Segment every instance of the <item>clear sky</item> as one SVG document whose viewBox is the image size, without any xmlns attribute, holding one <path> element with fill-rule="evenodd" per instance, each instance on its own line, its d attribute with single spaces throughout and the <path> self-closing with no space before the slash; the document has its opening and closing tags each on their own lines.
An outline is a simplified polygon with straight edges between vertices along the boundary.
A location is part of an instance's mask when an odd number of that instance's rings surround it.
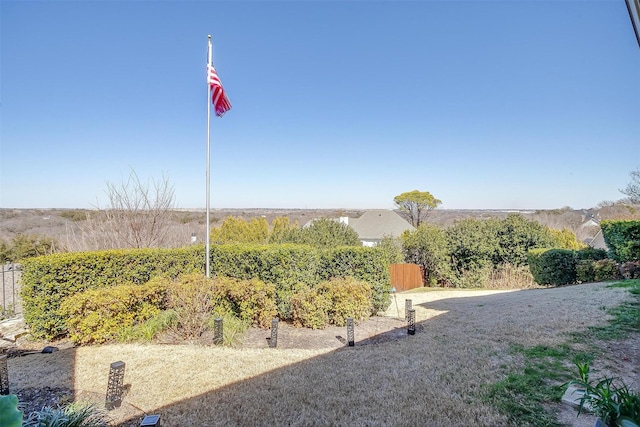
<svg viewBox="0 0 640 427">
<path fill-rule="evenodd" d="M 640 168 L 640 54 L 624 0 L 572 1 L 21 1 L 1 0 L 0 4 L 1 86 L 0 207 L 85 208 L 104 203 L 106 182 L 120 182 L 133 168 L 143 180 L 167 175 L 175 188 L 178 208 L 205 208 L 207 86 L 205 69 L 208 33 L 212 35 L 215 65 L 233 107 L 223 118 L 211 117 L 211 208 L 393 208 L 393 196 L 416 189 L 429 192 L 443 201 L 442 208 L 503 209 L 589 208 L 604 200 L 620 200 L 631 171 Z"/>
</svg>

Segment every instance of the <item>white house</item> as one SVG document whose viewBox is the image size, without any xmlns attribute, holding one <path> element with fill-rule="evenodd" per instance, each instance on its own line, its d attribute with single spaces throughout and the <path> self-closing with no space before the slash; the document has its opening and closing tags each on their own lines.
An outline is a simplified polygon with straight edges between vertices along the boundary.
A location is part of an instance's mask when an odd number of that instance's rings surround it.
<svg viewBox="0 0 640 427">
<path fill-rule="evenodd" d="M 414 230 L 416 229 L 393 210 L 369 210 L 358 218 L 341 217 L 340 222 L 347 224 L 356 231 L 361 241 L 363 246 L 374 246 L 381 241 L 384 236 L 399 237 L 405 230 Z"/>
</svg>

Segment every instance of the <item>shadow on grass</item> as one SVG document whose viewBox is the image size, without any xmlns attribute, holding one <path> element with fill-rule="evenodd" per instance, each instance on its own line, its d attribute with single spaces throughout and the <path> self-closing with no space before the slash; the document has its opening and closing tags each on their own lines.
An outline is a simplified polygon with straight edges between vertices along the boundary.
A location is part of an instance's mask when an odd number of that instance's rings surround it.
<svg viewBox="0 0 640 427">
<path fill-rule="evenodd" d="M 408 335 L 404 325 L 360 341 L 356 325 L 354 347 L 344 346 L 220 387 L 204 390 L 199 394 L 171 404 L 144 408 L 150 413 L 160 414 L 162 426 L 196 425 L 200 426 L 313 425 L 511 425 L 508 416 L 499 413 L 480 397 L 485 387 L 505 377 L 504 367 L 512 363 L 509 347 L 515 344 L 526 346 L 553 343 L 568 330 L 579 329 L 588 324 L 589 318 L 602 313 L 599 309 L 585 310 L 588 304 L 605 305 L 605 292 L 596 292 L 602 285 L 582 285 L 582 287 L 530 290 L 464 297 L 459 296 L 414 304 L 417 319 L 415 335 Z M 166 366 L 162 383 L 172 384 L 171 376 L 177 372 L 176 381 L 187 382 L 200 372 L 180 372 L 181 366 Z M 260 357 L 290 357 L 294 349 L 259 349 L 250 364 L 260 365 Z M 63 371 L 69 384 L 73 384 L 74 359 L 71 355 L 66 362 L 50 367 Z M 121 421 L 120 426 L 138 426 L 142 415 L 138 413 Z M 155 387 L 152 377 L 144 384 L 131 384 L 132 390 Z M 345 343 L 346 327 L 343 335 L 331 336 L 332 345 Z M 241 372 L 247 368 L 245 358 L 238 358 L 235 367 Z"/>
</svg>

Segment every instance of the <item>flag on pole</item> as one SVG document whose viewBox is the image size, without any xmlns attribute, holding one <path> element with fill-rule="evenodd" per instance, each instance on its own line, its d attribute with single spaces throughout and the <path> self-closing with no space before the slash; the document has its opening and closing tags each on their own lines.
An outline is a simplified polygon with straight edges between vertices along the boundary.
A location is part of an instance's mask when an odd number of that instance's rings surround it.
<svg viewBox="0 0 640 427">
<path fill-rule="evenodd" d="M 220 80 L 213 65 L 209 63 L 207 66 L 207 82 L 211 90 L 212 98 L 212 103 L 214 106 L 216 116 L 221 117 L 229 110 L 231 109 L 231 105 L 227 97 Z"/>
</svg>

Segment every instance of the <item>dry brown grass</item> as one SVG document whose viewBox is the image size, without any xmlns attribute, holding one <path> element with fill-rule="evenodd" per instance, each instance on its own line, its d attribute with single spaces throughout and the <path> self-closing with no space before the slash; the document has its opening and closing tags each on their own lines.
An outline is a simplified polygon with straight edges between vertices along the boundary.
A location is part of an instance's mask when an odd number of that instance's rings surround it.
<svg viewBox="0 0 640 427">
<path fill-rule="evenodd" d="M 124 402 L 147 413 L 161 413 L 163 426 L 266 425 L 426 425 L 485 426 L 508 425 L 507 419 L 479 397 L 483 387 L 502 378 L 507 367 L 515 363 L 508 351 L 510 345 L 556 344 L 567 340 L 566 335 L 603 321 L 607 316 L 603 308 L 620 304 L 628 295 L 626 290 L 607 288 L 601 283 L 560 288 L 515 291 L 459 290 L 402 293 L 397 295 L 402 316 L 405 298 L 412 299 L 419 325 L 416 335 L 374 344 L 336 349 L 331 345 L 313 350 L 254 348 L 235 349 L 214 347 L 143 345 L 111 345 L 62 350 L 53 354 L 38 354 L 10 359 L 11 389 L 42 386 L 68 387 L 86 395 L 105 396 L 109 363 L 118 360 L 126 361 L 125 383 L 132 385 Z M 387 315 L 398 316 L 396 305 L 392 304 Z"/>
</svg>

